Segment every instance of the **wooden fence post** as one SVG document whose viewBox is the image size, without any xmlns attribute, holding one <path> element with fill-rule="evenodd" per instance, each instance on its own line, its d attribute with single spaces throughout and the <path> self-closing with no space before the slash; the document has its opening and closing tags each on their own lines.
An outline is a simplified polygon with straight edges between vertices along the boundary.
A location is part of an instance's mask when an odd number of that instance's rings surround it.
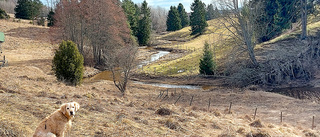
<svg viewBox="0 0 320 137">
<path fill-rule="evenodd" d="M 231 114 L 231 112 L 232 102 L 230 102 L 229 110 L 229 114 Z"/>
<path fill-rule="evenodd" d="M 282 116 L 282 112 L 281 110 L 280 121 L 282 124 L 283 118 L 282 120 L 283 114 Z"/>
<path fill-rule="evenodd" d="M 256 107 L 254 114 L 254 121 L 256 117 L 257 108 Z"/>
<path fill-rule="evenodd" d="M 176 104 L 181 97 L 181 95 L 180 95 L 177 100 L 176 100 L 174 104 Z"/>
<path fill-rule="evenodd" d="M 208 113 L 210 109 L 210 104 L 211 98 L 209 98 L 208 109 Z"/>
<path fill-rule="evenodd" d="M 315 127 L 314 122 L 314 117 L 313 115 L 312 122 L 312 131 Z"/>
<path fill-rule="evenodd" d="M 158 97 L 156 98 L 161 98 L 163 93 L 160 89 L 160 93 Z"/>
<path fill-rule="evenodd" d="M 190 103 L 190 107 L 192 104 L 192 103 L 194 96 L 192 96 Z"/>
</svg>

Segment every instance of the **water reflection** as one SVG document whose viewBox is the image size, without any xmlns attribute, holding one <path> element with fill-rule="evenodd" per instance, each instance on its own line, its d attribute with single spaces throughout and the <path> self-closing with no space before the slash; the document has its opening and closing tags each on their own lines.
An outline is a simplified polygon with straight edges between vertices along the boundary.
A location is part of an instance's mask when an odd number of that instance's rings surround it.
<svg viewBox="0 0 320 137">
<path fill-rule="evenodd" d="M 151 55 L 150 60 L 144 61 L 143 60 L 139 66 L 138 64 L 138 68 L 142 68 L 143 65 L 146 65 L 157 60 L 166 55 L 170 53 L 171 52 L 165 51 L 158 51 L 158 53 L 154 54 Z"/>
<path fill-rule="evenodd" d="M 203 87 L 199 86 L 185 85 L 173 85 L 169 84 L 153 83 L 148 83 L 144 82 L 134 81 L 134 83 L 148 85 L 159 87 L 170 88 L 175 88 L 190 89 L 200 89 Z"/>
</svg>

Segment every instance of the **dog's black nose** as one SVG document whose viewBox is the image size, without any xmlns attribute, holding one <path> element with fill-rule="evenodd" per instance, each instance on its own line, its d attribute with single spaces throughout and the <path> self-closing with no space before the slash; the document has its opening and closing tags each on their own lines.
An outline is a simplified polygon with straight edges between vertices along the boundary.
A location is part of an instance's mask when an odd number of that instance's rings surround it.
<svg viewBox="0 0 320 137">
<path fill-rule="evenodd" d="M 71 110 L 70 114 L 73 115 L 73 112 Z"/>
</svg>

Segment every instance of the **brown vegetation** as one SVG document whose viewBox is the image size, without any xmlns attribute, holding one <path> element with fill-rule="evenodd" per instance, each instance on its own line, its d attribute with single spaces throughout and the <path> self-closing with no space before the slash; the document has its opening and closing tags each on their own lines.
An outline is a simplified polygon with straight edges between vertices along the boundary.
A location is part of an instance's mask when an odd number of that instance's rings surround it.
<svg viewBox="0 0 320 137">
<path fill-rule="evenodd" d="M 70 1 L 62 0 L 57 5 L 55 16 L 56 21 L 55 26 L 51 29 L 53 32 L 58 31 L 58 39 L 71 40 L 77 44 L 80 52 L 85 55 L 85 63 L 89 65 L 93 65 L 98 66 L 104 65 L 103 55 L 106 54 L 113 53 L 115 49 L 125 46 L 130 45 L 130 47 L 134 43 L 131 37 L 125 15 L 122 9 L 119 5 L 119 1 L 113 0 L 95 0 L 97 1 L 85 0 L 81 1 L 81 2 L 73 0 Z"/>
<path fill-rule="evenodd" d="M 75 118 L 70 136 L 319 136 L 319 125 L 311 131 L 311 115 L 318 115 L 319 104 L 308 100 L 299 100 L 277 94 L 265 92 L 259 90 L 255 91 L 244 89 L 212 87 L 208 90 L 199 89 L 195 90 L 178 90 L 170 89 L 168 96 L 164 99 L 157 98 L 160 92 L 167 89 L 139 84 L 129 83 L 127 95 L 123 98 L 111 81 L 104 80 L 84 83 L 80 86 L 75 87 L 66 85 L 56 80 L 51 70 L 51 62 L 56 45 L 51 45 L 49 37 L 48 28 L 33 26 L 29 24 L 16 23 L 0 20 L 0 29 L 4 31 L 6 36 L 6 41 L 3 45 L 5 54 L 9 61 L 9 66 L 0 69 L 0 135 L 15 136 L 31 136 L 39 122 L 65 102 L 76 101 L 82 106 Z M 245 117 L 252 117 L 253 110 L 258 107 L 257 118 L 264 127 L 252 127 L 249 123 L 255 122 Z M 170 109 L 172 115 L 159 115 L 155 112 L 161 108 Z M 229 103 L 233 101 L 232 114 L 225 113 L 222 111 L 229 107 Z M 284 111 L 284 124 L 279 123 L 280 111 Z M 211 97 L 211 105 L 208 111 L 208 97 Z M 192 106 L 188 105 L 192 96 L 194 96 Z M 319 123 L 320 118 L 316 117 L 315 123 Z M 173 104 L 180 95 L 180 100 L 175 104 Z M 25 32 L 19 34 L 21 28 Z"/>
</svg>

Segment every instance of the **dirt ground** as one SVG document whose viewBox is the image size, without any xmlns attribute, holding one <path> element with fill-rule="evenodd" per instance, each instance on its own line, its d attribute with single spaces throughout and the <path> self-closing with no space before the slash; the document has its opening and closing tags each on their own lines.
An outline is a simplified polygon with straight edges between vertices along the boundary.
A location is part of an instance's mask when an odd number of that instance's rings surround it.
<svg viewBox="0 0 320 137">
<path fill-rule="evenodd" d="M 51 62 L 57 45 L 51 45 L 48 28 L 35 26 L 29 24 L 15 23 L 0 20 L 0 30 L 5 32 L 6 41 L 3 45 L 4 53 L 9 61 L 9 66 L 0 69 L 0 136 L 31 136 L 40 121 L 58 108 L 62 103 L 76 101 L 80 103 L 81 107 L 74 120 L 72 130 L 67 133 L 71 136 L 93 136 L 97 137 L 112 136 L 233 136 L 253 136 L 261 134 L 267 134 L 271 136 L 299 136 L 320 135 L 320 103 L 307 99 L 301 100 L 274 93 L 265 92 L 257 88 L 240 89 L 214 86 L 213 83 L 209 89 L 188 90 L 184 89 L 169 89 L 140 84 L 130 83 L 127 94 L 123 97 L 118 90 L 114 87 L 113 82 L 104 80 L 95 82 L 86 82 L 77 87 L 65 85 L 64 83 L 57 81 L 51 70 Z M 156 114 L 160 108 L 171 109 L 169 115 L 162 115 Z M 141 51 L 140 59 L 145 59 L 144 55 L 150 55 L 150 51 Z M 167 79 L 154 77 L 152 82 L 166 81 Z M 315 127 L 311 130 L 312 116 L 315 116 Z M 170 84 L 174 84 L 181 79 L 168 79 Z M 86 73 L 90 75 L 94 69 L 86 67 Z M 190 77 L 186 81 L 201 81 L 195 77 Z M 253 114 L 257 107 L 256 119 L 261 121 L 253 121 Z M 280 115 L 281 111 L 283 116 L 283 122 L 280 124 Z M 160 91 L 169 90 L 160 97 Z M 227 112 L 232 101 L 231 114 Z M 208 111 L 209 98 L 210 99 L 210 107 Z M 189 101 L 193 98 L 191 106 Z"/>
</svg>

